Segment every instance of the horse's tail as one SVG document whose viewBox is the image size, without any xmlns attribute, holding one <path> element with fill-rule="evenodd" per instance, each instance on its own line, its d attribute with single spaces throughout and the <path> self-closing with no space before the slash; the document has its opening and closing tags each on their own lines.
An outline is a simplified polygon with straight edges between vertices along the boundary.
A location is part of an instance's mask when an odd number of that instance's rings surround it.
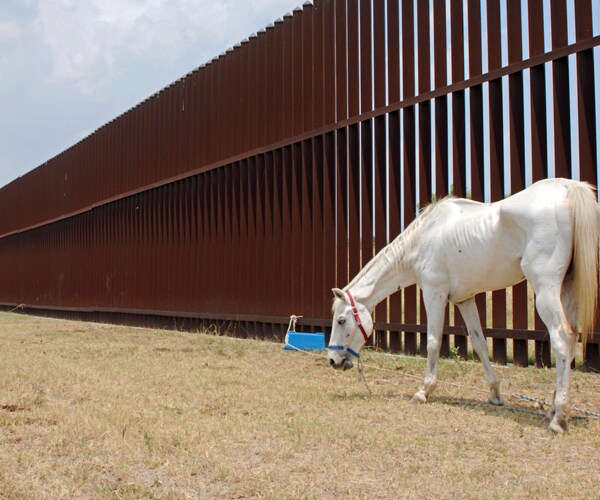
<svg viewBox="0 0 600 500">
<path fill-rule="evenodd" d="M 600 210 L 595 195 L 593 187 L 586 183 L 579 183 L 571 186 L 568 192 L 568 199 L 570 200 L 571 212 L 574 223 L 573 244 L 573 287 L 578 313 L 578 324 L 584 347 L 588 336 L 594 327 L 598 298 L 598 283 L 599 257 L 598 253 L 599 235 L 599 222 Z"/>
</svg>

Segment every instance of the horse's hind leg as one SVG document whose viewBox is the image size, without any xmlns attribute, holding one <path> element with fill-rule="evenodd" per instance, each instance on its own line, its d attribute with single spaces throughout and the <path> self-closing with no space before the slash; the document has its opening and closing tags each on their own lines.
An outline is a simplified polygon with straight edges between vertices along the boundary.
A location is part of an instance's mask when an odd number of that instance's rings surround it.
<svg viewBox="0 0 600 500">
<path fill-rule="evenodd" d="M 556 387 L 553 406 L 549 414 L 551 421 L 549 426 L 550 430 L 560 433 L 566 430 L 569 411 L 569 398 L 570 366 L 575 354 L 576 344 L 576 336 L 566 315 L 558 293 L 555 287 L 548 287 L 536 292 L 536 307 L 540 316 L 548 328 L 550 335 L 551 343 L 555 353 L 556 371 Z M 565 300 L 569 289 L 569 283 L 566 279 L 565 284 Z M 567 309 L 571 314 L 573 305 L 567 300 L 568 305 Z"/>
<path fill-rule="evenodd" d="M 479 315 L 474 298 L 472 298 L 459 304 L 457 304 L 467 327 L 469 336 L 471 339 L 474 351 L 480 359 L 485 370 L 487 380 L 490 390 L 488 400 L 491 404 L 498 405 L 503 405 L 504 401 L 500 393 L 500 381 L 493 368 L 489 359 L 488 347 L 482 331 Z"/>
</svg>

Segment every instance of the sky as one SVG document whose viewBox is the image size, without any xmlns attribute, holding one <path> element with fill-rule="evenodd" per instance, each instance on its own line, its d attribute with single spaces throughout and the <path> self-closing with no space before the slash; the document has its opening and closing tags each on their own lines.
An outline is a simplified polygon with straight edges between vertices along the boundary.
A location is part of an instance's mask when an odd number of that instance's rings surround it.
<svg viewBox="0 0 600 500">
<path fill-rule="evenodd" d="M 0 0 L 0 187 L 42 164 L 93 132 L 98 128 L 159 90 L 302 4 L 301 0 Z"/>
</svg>

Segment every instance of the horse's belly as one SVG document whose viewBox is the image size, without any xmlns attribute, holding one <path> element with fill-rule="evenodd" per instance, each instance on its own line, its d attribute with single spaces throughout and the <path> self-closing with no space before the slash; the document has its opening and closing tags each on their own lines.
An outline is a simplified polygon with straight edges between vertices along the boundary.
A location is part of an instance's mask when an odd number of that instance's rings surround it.
<svg viewBox="0 0 600 500">
<path fill-rule="evenodd" d="M 520 258 L 513 255 L 500 255 L 496 254 L 484 256 L 480 255 L 467 255 L 463 258 L 457 260 L 449 267 L 448 272 L 450 277 L 450 292 L 449 297 L 452 302 L 460 303 L 478 293 L 506 288 L 523 280 L 524 278 L 520 265 Z"/>
</svg>

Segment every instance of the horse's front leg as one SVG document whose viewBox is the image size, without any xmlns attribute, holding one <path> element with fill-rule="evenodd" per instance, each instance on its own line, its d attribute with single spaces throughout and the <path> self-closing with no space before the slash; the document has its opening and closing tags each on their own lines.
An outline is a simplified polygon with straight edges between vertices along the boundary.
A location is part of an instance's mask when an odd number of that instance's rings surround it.
<svg viewBox="0 0 600 500">
<path fill-rule="evenodd" d="M 500 391 L 500 381 L 493 368 L 489 359 L 488 347 L 483 333 L 476 303 L 474 297 L 459 304 L 457 304 L 468 330 L 468 333 L 472 343 L 473 349 L 480 359 L 483 365 L 490 390 L 488 401 L 494 405 L 503 405 L 504 401 Z"/>
<path fill-rule="evenodd" d="M 412 403 L 425 403 L 429 395 L 433 390 L 437 383 L 437 371 L 445 313 L 447 302 L 447 293 L 436 290 L 431 291 L 424 289 L 423 296 L 425 307 L 427 314 L 427 366 L 423 385 L 414 395 L 411 400 Z"/>
</svg>

